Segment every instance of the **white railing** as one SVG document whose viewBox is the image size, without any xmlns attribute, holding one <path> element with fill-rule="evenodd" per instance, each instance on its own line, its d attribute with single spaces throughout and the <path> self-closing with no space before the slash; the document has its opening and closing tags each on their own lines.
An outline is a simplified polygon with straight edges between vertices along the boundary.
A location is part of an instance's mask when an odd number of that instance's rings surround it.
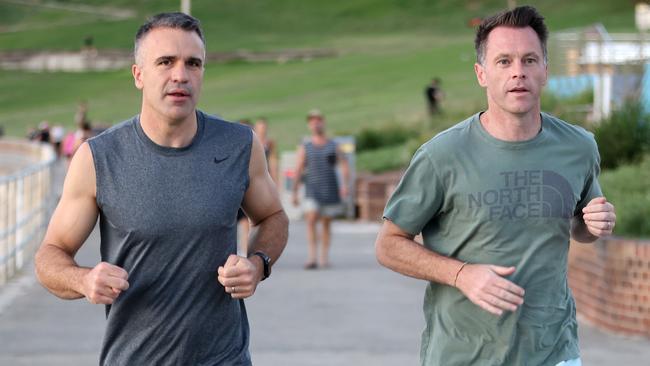
<svg viewBox="0 0 650 366">
<path fill-rule="evenodd" d="M 25 164 L 0 177 L 0 288 L 29 261 L 40 244 L 54 204 L 53 189 L 53 170 L 56 157 L 54 151 L 49 145 L 2 139 L 0 143 L 0 157 L 5 153 L 9 161 L 13 157 L 28 158 Z"/>
</svg>

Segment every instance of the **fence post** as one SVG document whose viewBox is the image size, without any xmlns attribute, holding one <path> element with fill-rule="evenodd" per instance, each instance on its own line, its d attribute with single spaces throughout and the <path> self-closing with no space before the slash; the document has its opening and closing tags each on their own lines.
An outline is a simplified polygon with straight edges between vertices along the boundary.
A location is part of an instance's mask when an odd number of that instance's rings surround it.
<svg viewBox="0 0 650 366">
<path fill-rule="evenodd" d="M 24 195 L 25 193 L 24 176 L 19 176 L 16 181 L 16 191 L 15 224 L 14 223 L 15 231 L 15 260 L 16 270 L 20 270 L 23 266 L 24 262 L 24 223 Z"/>
<path fill-rule="evenodd" d="M 15 233 L 16 217 L 16 183 L 15 179 L 11 179 L 8 184 L 7 226 L 8 230 L 8 234 L 7 238 L 8 248 L 7 273 L 10 278 L 16 273 L 16 263 L 15 259 L 16 249 L 16 237 Z"/>
<path fill-rule="evenodd" d="M 0 285 L 4 284 L 9 280 L 8 265 L 9 256 L 8 243 L 8 231 L 7 219 L 8 197 L 8 184 L 5 180 L 0 187 Z"/>
</svg>

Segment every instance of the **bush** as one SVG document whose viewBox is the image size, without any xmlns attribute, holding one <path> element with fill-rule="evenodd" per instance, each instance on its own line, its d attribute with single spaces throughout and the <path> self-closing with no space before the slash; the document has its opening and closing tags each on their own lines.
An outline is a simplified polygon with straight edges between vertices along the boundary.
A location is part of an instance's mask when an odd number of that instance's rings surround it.
<svg viewBox="0 0 650 366">
<path fill-rule="evenodd" d="M 617 221 L 614 234 L 619 236 L 638 237 L 650 238 L 650 155 L 647 155 L 643 161 L 639 164 L 630 164 L 622 166 L 615 170 L 606 171 L 601 175 L 600 179 L 601 187 L 606 198 L 615 205 L 616 209 Z"/>
<path fill-rule="evenodd" d="M 598 143 L 601 156 L 601 166 L 606 169 L 612 169 L 617 167 L 622 164 L 631 163 L 638 163 L 649 149 L 650 145 L 650 120 L 647 115 L 643 114 L 640 104 L 636 103 L 629 103 L 619 110 L 613 112 L 610 118 L 601 122 L 594 130 L 595 138 Z"/>
<path fill-rule="evenodd" d="M 393 124 L 377 129 L 365 128 L 358 132 L 355 137 L 356 141 L 356 148 L 358 152 L 360 152 L 387 147 L 401 144 L 418 135 L 418 131 L 416 129 Z"/>
<path fill-rule="evenodd" d="M 377 173 L 403 168 L 407 166 L 411 157 L 403 145 L 395 145 L 362 152 L 357 155 L 357 159 L 356 166 L 358 171 Z"/>
</svg>

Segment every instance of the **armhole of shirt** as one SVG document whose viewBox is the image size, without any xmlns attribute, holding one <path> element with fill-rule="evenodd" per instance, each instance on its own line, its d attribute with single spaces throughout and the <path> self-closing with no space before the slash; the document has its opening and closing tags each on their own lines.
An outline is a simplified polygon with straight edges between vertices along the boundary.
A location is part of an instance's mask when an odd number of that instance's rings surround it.
<svg viewBox="0 0 650 366">
<path fill-rule="evenodd" d="M 93 165 L 95 173 L 95 200 L 98 208 L 101 210 L 103 206 L 101 198 L 100 181 L 100 175 L 99 171 L 96 156 L 95 158 L 96 153 L 95 148 L 96 148 L 94 139 L 89 139 L 87 141 L 91 154 L 91 158 L 93 162 Z"/>
<path fill-rule="evenodd" d="M 247 141 L 248 146 L 247 148 L 248 162 L 246 171 L 245 176 L 245 186 L 244 192 L 247 192 L 250 184 L 250 166 L 252 159 L 252 149 L 254 141 L 253 138 L 253 130 L 248 128 L 246 132 L 247 136 Z"/>
</svg>

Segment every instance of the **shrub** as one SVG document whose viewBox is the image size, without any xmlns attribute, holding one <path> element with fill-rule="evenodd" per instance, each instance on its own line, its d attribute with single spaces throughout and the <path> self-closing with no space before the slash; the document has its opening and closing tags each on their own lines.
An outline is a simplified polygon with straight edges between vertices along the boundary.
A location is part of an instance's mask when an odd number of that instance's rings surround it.
<svg viewBox="0 0 650 366">
<path fill-rule="evenodd" d="M 407 127 L 399 125 L 393 124 L 376 129 L 365 128 L 358 132 L 355 137 L 356 139 L 356 148 L 358 152 L 360 152 L 392 146 L 401 144 L 418 135 L 418 131 L 414 128 Z"/>
<path fill-rule="evenodd" d="M 403 145 L 397 145 L 393 146 L 389 146 L 367 151 L 361 152 L 357 155 L 357 163 L 356 161 L 357 170 L 360 171 L 375 173 L 379 173 L 406 167 L 411 157 Z"/>
<path fill-rule="evenodd" d="M 604 171 L 600 178 L 601 186 L 605 197 L 616 206 L 617 221 L 614 234 L 620 236 L 639 237 L 650 238 L 650 155 L 646 155 L 640 164 L 629 164 L 621 166 L 617 170 Z"/>
<path fill-rule="evenodd" d="M 602 121 L 594 130 L 595 138 L 598 143 L 601 156 L 601 166 L 606 169 L 612 169 L 617 167 L 622 164 L 639 162 L 650 146 L 650 120 L 647 115 L 643 114 L 640 104 L 636 103 L 629 103 L 622 108 L 612 113 L 609 119 Z"/>
</svg>

